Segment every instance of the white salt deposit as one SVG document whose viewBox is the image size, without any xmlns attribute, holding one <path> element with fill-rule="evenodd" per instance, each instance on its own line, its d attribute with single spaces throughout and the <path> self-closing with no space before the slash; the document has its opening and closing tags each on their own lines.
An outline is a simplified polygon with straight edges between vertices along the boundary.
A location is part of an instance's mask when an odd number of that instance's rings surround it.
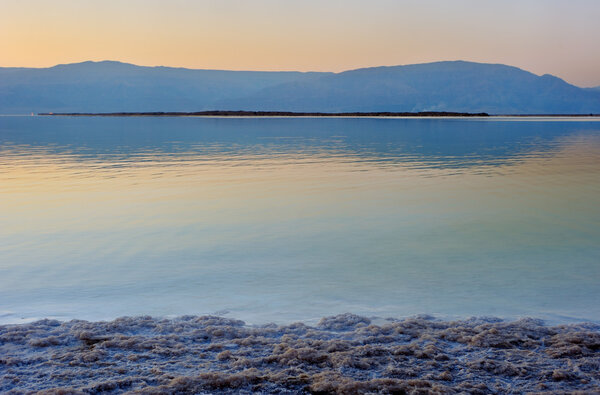
<svg viewBox="0 0 600 395">
<path fill-rule="evenodd" d="M 174 319 L 160 319 L 149 317 L 127 317 L 105 322 L 43 320 L 28 324 L 0 326 L 0 392 L 25 393 L 40 391 L 50 394 L 91 393 L 332 393 L 346 394 L 367 393 L 451 393 L 498 394 L 531 392 L 548 393 L 578 391 L 590 393 L 600 392 L 600 326 L 591 324 L 566 325 L 550 327 L 537 320 L 527 319 L 511 322 L 492 319 L 474 319 L 450 322 L 437 320 L 424 316 L 401 320 L 386 320 L 376 326 L 367 317 L 346 314 L 322 319 L 315 327 L 303 324 L 247 326 L 241 321 L 211 316 L 186 316 Z"/>
</svg>

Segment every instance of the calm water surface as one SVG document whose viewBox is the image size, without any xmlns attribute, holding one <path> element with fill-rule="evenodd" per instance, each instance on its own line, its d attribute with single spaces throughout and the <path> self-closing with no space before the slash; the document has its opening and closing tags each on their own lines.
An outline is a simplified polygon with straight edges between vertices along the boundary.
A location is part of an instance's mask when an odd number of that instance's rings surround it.
<svg viewBox="0 0 600 395">
<path fill-rule="evenodd" d="M 356 119 L 78 118 L 0 117 L 0 323 L 46 318 L 108 319 L 124 315 L 223 314 L 253 323 L 303 321 L 348 311 L 371 316 L 404 316 L 426 313 L 445 318 L 491 315 L 508 318 L 534 316 L 557 322 L 600 320 L 600 121 L 587 119 Z"/>
</svg>

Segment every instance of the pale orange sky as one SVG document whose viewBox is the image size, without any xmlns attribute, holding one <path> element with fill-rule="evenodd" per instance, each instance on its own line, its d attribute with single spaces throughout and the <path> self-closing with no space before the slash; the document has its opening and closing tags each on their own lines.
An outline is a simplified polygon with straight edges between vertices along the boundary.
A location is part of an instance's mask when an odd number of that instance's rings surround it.
<svg viewBox="0 0 600 395">
<path fill-rule="evenodd" d="M 509 64 L 540 74 L 551 73 L 579 86 L 600 86 L 600 0 L 514 0 L 494 1 L 468 0 L 372 1 L 258 0 L 254 1 L 228 0 L 203 1 L 199 0 L 105 0 L 101 1 L 83 0 L 0 0 L 0 66 L 42 67 L 87 60 L 116 60 L 143 65 L 159 65 L 195 68 L 245 70 L 292 70 L 339 71 L 361 67 L 403 64 L 456 59 Z"/>
</svg>

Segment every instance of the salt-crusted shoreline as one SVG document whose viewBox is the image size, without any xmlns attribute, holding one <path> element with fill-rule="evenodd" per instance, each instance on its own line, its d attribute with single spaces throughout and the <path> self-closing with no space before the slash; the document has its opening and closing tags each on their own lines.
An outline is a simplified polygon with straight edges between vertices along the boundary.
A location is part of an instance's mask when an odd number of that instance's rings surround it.
<svg viewBox="0 0 600 395">
<path fill-rule="evenodd" d="M 304 393 L 482 393 L 565 392 L 600 393 L 600 326 L 592 324 L 545 326 L 541 321 L 530 319 L 508 322 L 492 319 L 476 319 L 448 322 L 425 317 L 385 321 L 376 325 L 366 318 L 350 314 L 323 318 L 315 328 L 299 323 L 284 325 L 247 326 L 241 321 L 212 316 L 159 319 L 148 317 L 121 318 L 110 322 L 59 321 L 45 320 L 27 324 L 0 326 L 0 393 L 33 393 L 37 391 L 55 394 L 84 393 Z"/>
</svg>

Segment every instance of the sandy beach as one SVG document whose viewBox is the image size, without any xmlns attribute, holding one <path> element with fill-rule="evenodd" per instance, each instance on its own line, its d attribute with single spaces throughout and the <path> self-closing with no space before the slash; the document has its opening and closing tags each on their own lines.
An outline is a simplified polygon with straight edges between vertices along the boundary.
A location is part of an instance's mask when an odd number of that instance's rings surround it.
<svg viewBox="0 0 600 395">
<path fill-rule="evenodd" d="M 448 322 L 424 316 L 400 320 L 390 319 L 372 321 L 368 318 L 350 314 L 324 318 L 314 327 L 303 324 L 248 326 L 242 321 L 213 316 L 187 316 L 171 319 L 144 317 L 126 317 L 107 322 L 43 320 L 27 324 L 0 326 L 0 393 L 40 393 L 52 394 L 93 393 L 337 393 L 342 394 L 365 393 L 555 393 L 571 392 L 600 393 L 600 326 L 593 324 L 549 326 L 538 320 L 526 319 L 510 322 L 490 318 Z"/>
</svg>

